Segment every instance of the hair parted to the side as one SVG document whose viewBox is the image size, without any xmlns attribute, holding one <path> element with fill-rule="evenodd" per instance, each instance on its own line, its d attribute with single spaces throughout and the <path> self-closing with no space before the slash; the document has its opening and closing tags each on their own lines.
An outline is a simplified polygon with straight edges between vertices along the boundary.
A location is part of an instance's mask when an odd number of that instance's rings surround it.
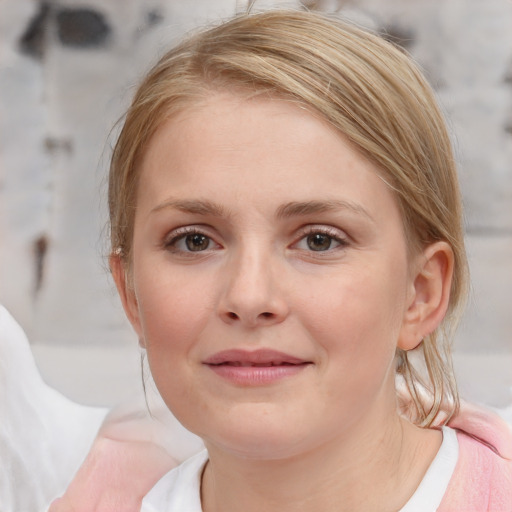
<svg viewBox="0 0 512 512">
<path fill-rule="evenodd" d="M 131 248 L 140 162 L 150 138 L 164 121 L 218 90 L 232 90 L 249 96 L 264 94 L 293 101 L 319 114 L 344 135 L 362 155 L 375 164 L 377 171 L 394 192 L 400 208 L 411 254 L 436 241 L 447 241 L 454 252 L 454 271 L 449 308 L 443 325 L 424 339 L 418 350 L 424 357 L 424 369 L 416 369 L 405 351 L 397 350 L 397 372 L 402 376 L 414 402 L 413 420 L 420 426 L 430 426 L 443 408 L 448 419 L 457 410 L 459 401 L 451 363 L 450 341 L 465 301 L 468 279 L 463 234 L 461 201 L 454 158 L 445 122 L 430 88 L 416 66 L 407 55 L 379 37 L 338 19 L 300 11 L 270 11 L 262 13 L 243 15 L 193 35 L 163 56 L 142 82 L 127 113 L 124 125 L 113 153 L 109 182 L 109 202 L 112 251 L 119 251 L 128 267 L 131 259 Z"/>
</svg>

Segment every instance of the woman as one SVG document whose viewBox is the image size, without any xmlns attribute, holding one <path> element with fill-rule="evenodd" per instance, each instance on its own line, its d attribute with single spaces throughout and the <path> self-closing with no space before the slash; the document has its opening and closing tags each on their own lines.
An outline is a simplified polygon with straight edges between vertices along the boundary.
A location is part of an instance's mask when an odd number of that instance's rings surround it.
<svg viewBox="0 0 512 512">
<path fill-rule="evenodd" d="M 130 108 L 112 159 L 109 194 L 112 246 L 111 269 L 126 312 L 147 354 L 153 378 L 167 406 L 183 425 L 201 437 L 208 449 L 164 476 L 144 499 L 142 510 L 228 511 L 233 510 L 511 510 L 511 462 L 466 434 L 441 425 L 457 417 L 459 402 L 449 356 L 450 335 L 465 299 L 467 275 L 457 177 L 446 127 L 429 87 L 410 59 L 390 44 L 355 27 L 311 13 L 276 11 L 240 17 L 191 37 L 164 56 L 143 81 Z M 420 365 L 416 367 L 408 356 L 413 351 Z M 407 397 L 397 392 L 396 379 Z"/>
</svg>

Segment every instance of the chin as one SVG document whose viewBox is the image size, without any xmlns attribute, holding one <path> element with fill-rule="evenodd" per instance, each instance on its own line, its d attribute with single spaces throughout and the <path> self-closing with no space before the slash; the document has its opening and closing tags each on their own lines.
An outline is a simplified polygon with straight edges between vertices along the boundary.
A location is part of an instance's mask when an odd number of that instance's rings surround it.
<svg viewBox="0 0 512 512">
<path fill-rule="evenodd" d="M 258 460 L 273 460 L 291 457 L 308 450 L 308 444 L 314 443 L 320 426 L 314 421 L 314 417 L 319 417 L 307 406 L 297 407 L 294 403 L 279 401 L 271 402 L 265 399 L 261 401 L 221 403 L 214 401 L 208 402 L 204 408 L 184 409 L 179 410 L 175 408 L 173 412 L 185 428 L 202 438 L 206 446 L 214 450 L 232 454 L 240 457 Z"/>
<path fill-rule="evenodd" d="M 271 424 L 263 422 L 261 418 L 251 420 L 243 422 L 230 422 L 229 426 L 209 431 L 208 435 L 198 434 L 203 438 L 205 445 L 239 457 L 257 460 L 274 460 L 292 457 L 297 455 L 304 449 L 306 435 L 296 430 L 289 424 Z"/>
</svg>

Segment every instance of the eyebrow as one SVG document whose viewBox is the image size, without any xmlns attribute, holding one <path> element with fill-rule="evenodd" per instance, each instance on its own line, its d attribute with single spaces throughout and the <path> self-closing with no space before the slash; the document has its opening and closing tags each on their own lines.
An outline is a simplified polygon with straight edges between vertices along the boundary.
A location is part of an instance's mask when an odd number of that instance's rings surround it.
<svg viewBox="0 0 512 512">
<path fill-rule="evenodd" d="M 170 199 L 152 208 L 151 213 L 157 212 L 164 209 L 173 208 L 188 213 L 202 215 L 207 215 L 219 217 L 227 216 L 225 209 L 221 206 L 207 200 L 190 200 Z"/>
<path fill-rule="evenodd" d="M 288 218 L 296 216 L 305 216 L 318 213 L 330 212 L 340 210 L 347 210 L 367 218 L 374 223 L 374 220 L 367 210 L 358 204 L 343 200 L 327 200 L 324 201 L 291 202 L 281 206 L 277 209 L 276 216 L 278 218 Z"/>
<path fill-rule="evenodd" d="M 374 223 L 374 220 L 367 210 L 358 204 L 343 200 L 314 200 L 310 201 L 296 201 L 287 203 L 277 208 L 276 213 L 276 219 L 283 219 L 304 216 L 320 213 L 330 212 L 340 210 L 347 210 L 365 217 Z M 208 200 L 169 199 L 152 209 L 151 213 L 157 212 L 169 208 L 173 208 L 188 213 L 200 215 L 219 217 L 228 217 L 229 215 L 225 208 Z"/>
</svg>

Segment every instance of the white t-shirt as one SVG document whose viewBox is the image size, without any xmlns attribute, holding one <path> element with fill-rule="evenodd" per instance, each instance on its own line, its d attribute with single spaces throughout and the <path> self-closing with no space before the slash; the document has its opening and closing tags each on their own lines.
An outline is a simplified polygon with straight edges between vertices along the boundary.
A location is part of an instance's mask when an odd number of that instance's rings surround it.
<svg viewBox="0 0 512 512">
<path fill-rule="evenodd" d="M 203 469 L 208 459 L 207 451 L 203 450 L 164 476 L 143 500 L 141 512 L 202 512 L 200 493 L 201 477 Z M 400 512 L 435 512 L 439 506 L 452 476 L 457 462 L 459 449 L 455 431 L 448 427 L 443 427 L 443 440 L 440 448 L 416 491 Z"/>
</svg>

